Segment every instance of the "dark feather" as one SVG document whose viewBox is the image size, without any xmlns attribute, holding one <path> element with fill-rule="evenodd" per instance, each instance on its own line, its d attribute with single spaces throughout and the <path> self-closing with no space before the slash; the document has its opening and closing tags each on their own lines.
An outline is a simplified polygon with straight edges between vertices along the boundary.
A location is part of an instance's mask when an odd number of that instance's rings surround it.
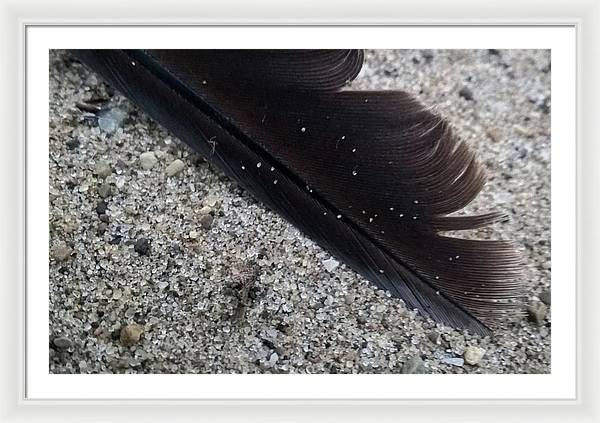
<svg viewBox="0 0 600 423">
<path fill-rule="evenodd" d="M 443 236 L 439 232 L 479 228 L 505 218 L 496 212 L 478 216 L 450 216 L 471 202 L 484 185 L 485 176 L 472 151 L 455 136 L 447 123 L 406 93 L 398 91 L 354 91 L 340 90 L 362 69 L 363 51 L 349 50 L 266 51 L 166 50 L 136 51 L 108 50 L 77 50 L 75 54 L 149 114 L 268 205 L 325 248 L 380 287 L 439 322 L 487 335 L 489 323 L 507 314 L 518 312 L 522 293 L 520 257 L 513 242 L 468 240 Z"/>
</svg>

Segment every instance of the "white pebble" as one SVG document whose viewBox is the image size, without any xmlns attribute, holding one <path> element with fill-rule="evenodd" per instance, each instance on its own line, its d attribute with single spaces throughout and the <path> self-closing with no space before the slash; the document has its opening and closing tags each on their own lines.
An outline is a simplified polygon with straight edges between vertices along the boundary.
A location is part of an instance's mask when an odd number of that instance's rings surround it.
<svg viewBox="0 0 600 423">
<path fill-rule="evenodd" d="M 328 272 L 332 272 L 334 270 L 339 266 L 339 262 L 336 260 L 332 258 L 326 260 L 325 261 L 324 259 L 323 264 L 325 268 Z"/>
<path fill-rule="evenodd" d="M 176 159 L 166 168 L 166 172 L 167 176 L 171 177 L 176 175 L 182 171 L 185 167 L 185 164 L 180 159 Z"/>
<path fill-rule="evenodd" d="M 141 154 L 139 158 L 141 167 L 145 170 L 149 170 L 153 168 L 156 164 L 158 161 L 154 152 L 150 151 L 151 152 L 145 152 Z"/>
</svg>

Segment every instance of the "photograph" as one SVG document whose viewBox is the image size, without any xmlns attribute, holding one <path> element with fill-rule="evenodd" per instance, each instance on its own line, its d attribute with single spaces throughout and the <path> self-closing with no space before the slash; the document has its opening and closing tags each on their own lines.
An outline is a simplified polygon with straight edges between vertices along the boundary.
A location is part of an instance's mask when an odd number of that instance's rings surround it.
<svg viewBox="0 0 600 423">
<path fill-rule="evenodd" d="M 49 54 L 49 211 L 49 281 L 48 372 L 61 374 L 551 374 L 552 315 L 551 310 L 551 53 L 550 49 L 406 49 L 290 50 L 206 49 L 184 50 L 50 49 Z"/>
</svg>

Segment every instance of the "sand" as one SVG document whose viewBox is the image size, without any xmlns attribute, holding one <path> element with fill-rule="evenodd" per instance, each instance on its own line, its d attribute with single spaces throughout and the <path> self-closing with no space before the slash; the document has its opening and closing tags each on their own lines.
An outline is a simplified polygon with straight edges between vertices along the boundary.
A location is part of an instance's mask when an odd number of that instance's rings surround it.
<svg viewBox="0 0 600 423">
<path fill-rule="evenodd" d="M 52 51 L 50 58 L 50 327 L 50 373 L 390 373 L 413 372 L 440 373 L 550 373 L 551 329 L 550 278 L 550 52 L 527 50 L 380 50 L 367 52 L 365 67 L 352 87 L 364 89 L 402 89 L 411 93 L 446 117 L 460 136 L 476 150 L 490 177 L 484 190 L 468 211 L 498 209 L 510 215 L 509 222 L 472 233 L 474 237 L 514 239 L 521 244 L 526 263 L 525 285 L 531 314 L 504 320 L 491 337 L 482 338 L 439 325 L 407 308 L 401 300 L 391 298 L 324 251 L 208 164 L 119 94 L 112 91 L 84 66 L 72 60 L 66 52 Z M 107 99 L 114 116 L 98 120 L 94 113 L 82 111 L 75 103 L 95 97 Z M 124 120 L 113 126 L 120 113 Z"/>
</svg>

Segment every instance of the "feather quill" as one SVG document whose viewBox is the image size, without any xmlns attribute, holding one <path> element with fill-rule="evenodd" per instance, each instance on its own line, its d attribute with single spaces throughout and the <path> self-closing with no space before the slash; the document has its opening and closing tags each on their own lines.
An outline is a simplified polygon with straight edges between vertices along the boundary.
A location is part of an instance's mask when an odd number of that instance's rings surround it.
<svg viewBox="0 0 600 423">
<path fill-rule="evenodd" d="M 445 236 L 442 232 L 480 228 L 506 218 L 496 211 L 477 216 L 451 216 L 472 201 L 484 185 L 485 176 L 472 151 L 454 135 L 448 123 L 403 91 L 350 91 L 341 89 L 359 74 L 364 59 L 362 50 L 133 50 L 76 50 L 72 52 L 108 82 L 251 193 L 374 284 L 439 322 L 483 335 L 490 334 L 490 325 L 504 316 L 520 312 L 523 289 L 521 278 L 522 261 L 514 242 L 470 240 Z"/>
</svg>

